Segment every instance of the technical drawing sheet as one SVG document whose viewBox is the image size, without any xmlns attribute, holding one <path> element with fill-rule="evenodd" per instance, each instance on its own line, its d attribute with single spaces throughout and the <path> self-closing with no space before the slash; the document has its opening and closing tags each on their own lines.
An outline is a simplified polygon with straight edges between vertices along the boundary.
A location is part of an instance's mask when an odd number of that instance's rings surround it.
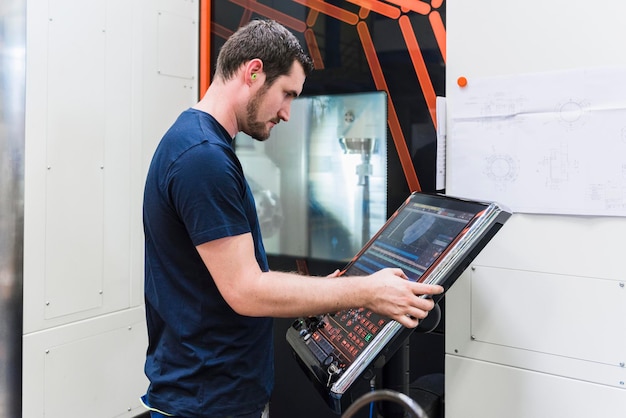
<svg viewBox="0 0 626 418">
<path fill-rule="evenodd" d="M 598 68 L 473 79 L 469 78 L 448 90 L 447 105 L 448 120 L 447 133 L 446 192 L 454 196 L 498 201 L 516 212 L 527 213 L 613 216 L 626 216 L 626 68 Z"/>
</svg>

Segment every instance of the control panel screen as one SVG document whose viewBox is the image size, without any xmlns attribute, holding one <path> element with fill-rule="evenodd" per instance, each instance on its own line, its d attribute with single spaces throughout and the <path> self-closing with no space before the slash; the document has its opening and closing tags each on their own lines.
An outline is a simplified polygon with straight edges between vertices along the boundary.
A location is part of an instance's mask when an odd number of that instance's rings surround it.
<svg viewBox="0 0 626 418">
<path fill-rule="evenodd" d="M 348 266 L 342 274 L 347 276 L 368 275 L 387 267 L 400 267 L 412 281 L 417 281 L 439 256 L 474 217 L 475 213 L 427 205 L 410 201 L 403 211 L 397 214 L 374 240 Z M 319 361 L 330 363 L 338 359 L 342 368 L 352 363 L 377 334 L 390 320 L 365 309 L 361 308 L 338 312 L 323 319 L 324 323 L 311 336 L 314 344 L 318 345 L 317 356 Z"/>
</svg>

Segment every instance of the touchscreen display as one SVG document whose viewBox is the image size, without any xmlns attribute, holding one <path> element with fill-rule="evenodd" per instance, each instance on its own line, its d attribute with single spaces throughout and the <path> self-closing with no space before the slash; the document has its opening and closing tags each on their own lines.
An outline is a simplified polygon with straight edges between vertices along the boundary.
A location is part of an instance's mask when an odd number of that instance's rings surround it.
<svg viewBox="0 0 626 418">
<path fill-rule="evenodd" d="M 416 282 L 476 214 L 468 212 L 409 202 L 402 212 L 396 215 L 371 245 L 364 249 L 353 263 L 349 265 L 344 275 L 368 275 L 386 267 L 401 267 L 410 280 Z"/>
<path fill-rule="evenodd" d="M 400 267 L 412 281 L 418 281 L 423 274 L 475 216 L 475 212 L 470 212 L 445 208 L 414 202 L 409 202 L 405 208 L 395 216 L 374 240 L 348 266 L 343 275 L 368 275 L 387 267 Z M 361 308 L 344 311 L 328 316 L 325 320 L 325 325 L 317 330 L 312 336 L 313 340 L 326 346 L 318 354 L 327 358 L 332 345 L 332 356 L 336 359 L 341 359 L 349 364 L 353 362 L 360 353 L 374 337 L 390 320 L 368 310 Z M 330 360 L 324 357 L 319 361 Z"/>
</svg>

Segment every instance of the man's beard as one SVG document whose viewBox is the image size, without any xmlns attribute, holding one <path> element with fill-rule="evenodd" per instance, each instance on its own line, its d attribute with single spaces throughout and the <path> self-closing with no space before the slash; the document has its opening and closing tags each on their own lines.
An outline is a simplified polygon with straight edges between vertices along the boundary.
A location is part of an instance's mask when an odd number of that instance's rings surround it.
<svg viewBox="0 0 626 418">
<path fill-rule="evenodd" d="M 268 89 L 262 88 L 255 94 L 247 105 L 246 110 L 247 111 L 246 118 L 246 129 L 244 132 L 253 138 L 263 142 L 268 139 L 270 135 L 270 130 L 265 122 L 258 121 L 257 118 L 259 112 L 260 104 L 267 90 Z"/>
</svg>

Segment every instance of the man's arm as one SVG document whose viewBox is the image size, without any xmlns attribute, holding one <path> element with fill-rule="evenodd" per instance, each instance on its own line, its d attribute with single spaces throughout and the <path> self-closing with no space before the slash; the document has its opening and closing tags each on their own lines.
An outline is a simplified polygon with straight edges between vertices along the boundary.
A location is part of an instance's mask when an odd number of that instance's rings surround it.
<svg viewBox="0 0 626 418">
<path fill-rule="evenodd" d="M 395 320 L 407 327 L 416 327 L 419 319 L 423 319 L 434 305 L 432 300 L 419 297 L 424 294 L 439 294 L 444 290 L 439 286 L 428 285 L 409 281 L 400 269 L 385 269 L 366 277 L 312 277 L 289 273 L 261 271 L 254 256 L 253 241 L 249 233 L 216 240 L 197 246 L 198 251 L 226 302 L 239 314 L 249 316 L 288 317 L 307 316 L 339 311 L 344 309 L 364 307 L 377 313 Z"/>
</svg>

